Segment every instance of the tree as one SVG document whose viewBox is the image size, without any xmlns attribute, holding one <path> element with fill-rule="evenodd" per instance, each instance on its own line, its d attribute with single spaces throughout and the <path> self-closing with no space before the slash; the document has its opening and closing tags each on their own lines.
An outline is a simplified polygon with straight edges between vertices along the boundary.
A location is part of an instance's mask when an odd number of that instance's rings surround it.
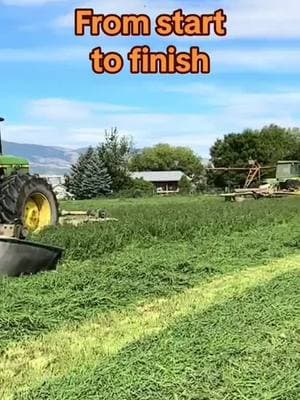
<svg viewBox="0 0 300 400">
<path fill-rule="evenodd" d="M 154 184 L 141 178 L 138 178 L 134 179 L 130 179 L 130 181 L 126 189 L 119 193 L 123 196 L 126 197 L 131 197 L 135 198 L 138 197 L 142 197 L 153 196 L 156 192 L 156 188 Z"/>
<path fill-rule="evenodd" d="M 203 171 L 203 168 L 200 157 L 193 152 L 189 147 L 175 147 L 168 144 L 158 144 L 153 147 L 144 149 L 133 156 L 130 161 L 130 169 L 133 171 L 161 171 L 180 170 L 190 177 L 195 177 L 200 176 Z"/>
<path fill-rule="evenodd" d="M 300 160 L 300 128 L 293 128 L 289 130 L 289 132 L 293 137 L 296 143 L 291 153 L 290 158 L 291 159 L 296 160 Z"/>
<path fill-rule="evenodd" d="M 89 199 L 98 197 L 110 193 L 111 179 L 99 156 L 97 151 L 96 151 L 90 146 L 87 151 L 79 156 L 77 162 L 71 166 L 71 175 L 66 179 L 67 185 L 67 190 L 74 195 L 76 199 Z"/>
<path fill-rule="evenodd" d="M 114 192 L 118 192 L 128 185 L 129 179 L 128 163 L 132 150 L 132 140 L 125 136 L 120 136 L 118 132 L 117 128 L 112 128 L 109 132 L 105 130 L 105 138 L 104 142 L 100 144 L 97 148 L 97 150 L 99 157 L 102 161 L 103 165 L 107 170 L 112 182 L 111 187 Z"/>
<path fill-rule="evenodd" d="M 248 129 L 238 134 L 227 134 L 222 140 L 218 139 L 212 147 L 210 151 L 212 164 L 216 167 L 249 167 L 249 160 L 255 160 L 264 166 L 276 166 L 277 161 L 281 159 L 290 159 L 294 158 L 294 152 L 299 141 L 294 133 L 290 130 L 275 125 L 271 125 L 259 130 L 254 130 Z M 247 172 L 218 172 L 208 174 L 208 179 L 211 183 L 212 179 L 215 185 L 220 187 L 242 185 L 245 180 Z M 274 175 L 274 170 L 269 172 Z"/>
<path fill-rule="evenodd" d="M 286 159 L 291 160 L 294 155 L 294 151 L 297 146 L 297 138 L 295 134 L 292 130 L 283 128 L 275 125 L 271 125 L 263 128 L 257 135 L 258 147 L 258 161 L 264 164 L 276 165 L 277 161 Z"/>
<path fill-rule="evenodd" d="M 179 183 L 179 190 L 181 194 L 190 194 L 192 189 L 192 184 L 189 178 L 185 175 L 183 175 L 180 180 Z"/>
<path fill-rule="evenodd" d="M 132 179 L 130 185 L 130 189 L 134 190 L 138 190 L 142 192 L 143 194 L 152 195 L 154 194 L 156 190 L 155 185 L 151 182 L 143 180 L 145 179 L 139 178 L 135 178 L 137 179 Z"/>
<path fill-rule="evenodd" d="M 89 147 L 86 152 L 82 153 L 79 157 L 76 163 L 71 166 L 71 171 L 70 175 L 66 180 L 66 186 L 68 191 L 74 195 L 76 199 L 84 199 L 84 193 L 82 183 L 89 163 L 94 151 L 92 147 Z"/>
<path fill-rule="evenodd" d="M 97 151 L 94 151 L 90 159 L 86 169 L 82 184 L 82 188 L 85 199 L 90 199 L 99 197 L 111 193 L 111 187 L 112 181 L 108 173 L 101 160 Z"/>
</svg>

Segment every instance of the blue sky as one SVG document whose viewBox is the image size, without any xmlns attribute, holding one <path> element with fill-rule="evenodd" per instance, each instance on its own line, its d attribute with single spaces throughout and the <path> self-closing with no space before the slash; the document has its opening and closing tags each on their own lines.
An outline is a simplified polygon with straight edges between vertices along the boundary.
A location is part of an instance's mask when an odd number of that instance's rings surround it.
<svg viewBox="0 0 300 400">
<path fill-rule="evenodd" d="M 207 156 L 211 144 L 218 138 L 229 132 L 238 132 L 245 128 L 259 128 L 270 123 L 275 123 L 288 127 L 300 126 L 300 0 L 160 0 L 71 1 L 63 0 L 0 0 L 0 84 L 1 102 L 0 113 L 6 117 L 5 138 L 12 141 L 61 146 L 81 147 L 101 141 L 105 129 L 116 125 L 121 132 L 132 136 L 137 147 L 148 146 L 160 142 L 166 142 L 176 145 L 188 145 L 203 156 Z M 176 37 L 160 38 L 154 35 L 150 38 L 74 37 L 73 32 L 74 7 L 92 7 L 99 13 L 147 13 L 153 17 L 163 12 L 170 12 L 182 7 L 187 14 L 191 12 L 201 14 L 223 8 L 228 16 L 228 36 L 224 38 L 182 38 Z M 175 44 L 181 51 L 196 45 L 211 55 L 213 72 L 209 75 L 130 75 L 126 69 L 118 75 L 96 75 L 92 72 L 88 56 L 91 49 L 100 45 L 106 51 L 116 50 L 124 54 L 133 46 L 147 44 L 154 50 L 163 50 L 170 44 Z"/>
</svg>

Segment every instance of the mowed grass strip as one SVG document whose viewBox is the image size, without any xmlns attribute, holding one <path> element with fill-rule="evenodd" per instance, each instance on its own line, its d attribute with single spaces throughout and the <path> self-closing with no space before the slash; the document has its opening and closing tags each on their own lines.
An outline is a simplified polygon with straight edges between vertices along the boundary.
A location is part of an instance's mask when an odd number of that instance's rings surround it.
<svg viewBox="0 0 300 400">
<path fill-rule="evenodd" d="M 20 396 L 20 392 L 53 378 L 68 375 L 77 365 L 84 369 L 93 367 L 103 358 L 113 355 L 129 344 L 158 333 L 185 316 L 192 313 L 200 313 L 222 302 L 238 297 L 251 288 L 271 280 L 275 277 L 286 272 L 300 269 L 300 254 L 282 260 L 222 277 L 169 298 L 158 299 L 150 303 L 131 310 L 112 312 L 84 323 L 76 328 L 68 327 L 51 333 L 33 341 L 21 342 L 8 348 L 2 355 L 0 365 L 0 394 L 2 399 L 9 399 L 14 395 Z"/>
<path fill-rule="evenodd" d="M 196 306 L 188 315 L 176 320 L 173 325 L 148 337 L 129 344 L 114 356 L 103 359 L 99 356 L 96 366 L 80 365 L 65 377 L 51 379 L 23 394 L 19 393 L 15 396 L 16 400 L 176 400 L 299 400 L 300 388 L 299 376 L 300 370 L 299 333 L 300 319 L 300 271 L 291 271 L 268 280 L 255 280 L 259 285 L 251 288 L 252 278 L 263 273 L 257 270 L 248 276 L 247 291 L 237 291 L 234 296 L 227 297 L 225 302 L 207 307 Z M 245 283 L 247 273 L 242 273 L 241 285 Z M 231 286 L 229 276 L 227 290 Z"/>
</svg>

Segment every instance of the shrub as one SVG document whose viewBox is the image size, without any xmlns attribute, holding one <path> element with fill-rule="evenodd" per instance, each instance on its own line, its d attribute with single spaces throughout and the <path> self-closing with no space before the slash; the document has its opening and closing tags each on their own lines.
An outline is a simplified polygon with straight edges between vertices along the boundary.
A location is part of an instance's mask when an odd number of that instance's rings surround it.
<svg viewBox="0 0 300 400">
<path fill-rule="evenodd" d="M 179 189 L 181 194 L 190 194 L 192 189 L 192 184 L 188 177 L 185 175 L 183 175 L 180 180 L 179 183 Z"/>
</svg>

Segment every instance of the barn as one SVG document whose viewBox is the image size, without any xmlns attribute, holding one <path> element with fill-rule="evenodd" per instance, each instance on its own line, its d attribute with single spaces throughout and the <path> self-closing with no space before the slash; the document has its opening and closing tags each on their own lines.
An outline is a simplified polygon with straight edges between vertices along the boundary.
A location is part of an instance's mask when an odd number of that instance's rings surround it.
<svg viewBox="0 0 300 400">
<path fill-rule="evenodd" d="M 170 194 L 179 192 L 179 183 L 181 179 L 185 174 L 181 171 L 143 171 L 139 172 L 133 172 L 130 176 L 134 179 L 142 179 L 149 182 L 153 183 L 156 188 L 157 193 L 164 194 Z"/>
</svg>

